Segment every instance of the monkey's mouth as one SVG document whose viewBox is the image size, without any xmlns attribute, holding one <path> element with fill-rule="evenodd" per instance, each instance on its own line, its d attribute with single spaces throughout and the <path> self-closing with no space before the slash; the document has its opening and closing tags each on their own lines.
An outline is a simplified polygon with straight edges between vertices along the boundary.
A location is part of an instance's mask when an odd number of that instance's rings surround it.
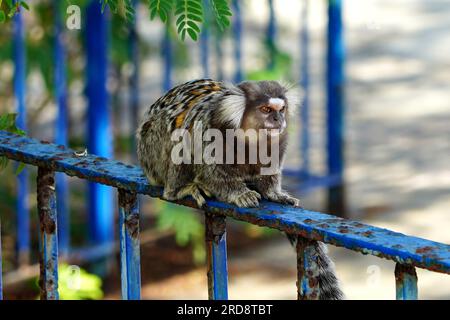
<svg viewBox="0 0 450 320">
<path fill-rule="evenodd" d="M 286 127 L 286 125 L 278 126 L 272 126 L 270 125 L 265 127 L 265 128 L 268 132 L 268 135 L 271 136 L 277 136 L 283 133 Z"/>
</svg>

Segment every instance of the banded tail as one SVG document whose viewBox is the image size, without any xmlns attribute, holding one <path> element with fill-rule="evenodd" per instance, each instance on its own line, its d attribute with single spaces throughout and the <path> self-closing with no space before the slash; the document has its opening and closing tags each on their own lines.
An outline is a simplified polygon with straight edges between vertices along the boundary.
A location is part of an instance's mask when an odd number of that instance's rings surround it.
<svg viewBox="0 0 450 320">
<path fill-rule="evenodd" d="M 344 299 L 344 295 L 340 287 L 340 285 L 336 275 L 333 261 L 329 257 L 327 253 L 327 248 L 324 243 L 316 241 L 311 241 L 310 245 L 312 249 L 308 252 L 313 256 L 310 259 L 310 267 L 309 271 L 311 271 L 313 277 L 316 278 L 319 291 L 318 296 L 318 300 L 340 300 Z M 292 245 L 295 247 L 297 242 L 297 236 L 288 234 L 287 236 Z"/>
</svg>

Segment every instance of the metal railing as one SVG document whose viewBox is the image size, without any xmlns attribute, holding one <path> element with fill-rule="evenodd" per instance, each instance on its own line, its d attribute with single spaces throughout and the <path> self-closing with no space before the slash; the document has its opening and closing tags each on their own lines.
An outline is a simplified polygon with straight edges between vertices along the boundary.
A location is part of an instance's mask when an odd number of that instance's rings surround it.
<svg viewBox="0 0 450 320">
<path fill-rule="evenodd" d="M 427 269 L 432 271 L 450 274 L 450 245 L 430 241 L 330 215 L 263 201 L 259 208 L 241 208 L 221 202 L 209 200 L 204 208 L 206 232 L 208 289 L 210 299 L 228 299 L 227 282 L 228 277 L 226 249 L 226 217 L 276 229 L 298 236 L 297 255 L 298 278 L 297 285 L 299 299 L 311 299 L 316 297 L 317 285 L 308 269 L 311 257 L 308 253 L 313 241 L 320 241 L 333 245 L 395 261 L 396 299 L 418 299 L 416 267 Z M 42 299 L 58 299 L 58 255 L 57 222 L 55 188 L 55 172 L 63 172 L 68 175 L 118 188 L 122 294 L 123 299 L 140 299 L 139 207 L 137 193 L 161 198 L 163 189 L 149 185 L 140 168 L 93 155 L 80 156 L 72 150 L 65 147 L 0 131 L 0 156 L 38 167 L 37 186 L 38 210 L 40 225 L 40 286 Z M 196 208 L 196 204 L 194 200 L 188 198 L 175 203 Z"/>
</svg>

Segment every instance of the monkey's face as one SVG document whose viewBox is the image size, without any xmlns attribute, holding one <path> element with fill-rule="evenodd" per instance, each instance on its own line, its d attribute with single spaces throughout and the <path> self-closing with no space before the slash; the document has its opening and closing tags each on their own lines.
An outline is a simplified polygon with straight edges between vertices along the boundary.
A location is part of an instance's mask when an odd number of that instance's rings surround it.
<svg viewBox="0 0 450 320">
<path fill-rule="evenodd" d="M 273 81 L 262 81 L 258 82 L 245 82 L 240 84 L 240 88 L 246 93 L 246 106 L 244 115 L 242 121 L 241 128 L 245 130 L 250 129 L 260 130 L 261 129 L 268 129 L 270 134 L 280 134 L 287 128 L 286 115 L 288 106 L 286 96 L 285 98 L 286 89 L 277 82 Z"/>
<path fill-rule="evenodd" d="M 253 106 L 249 111 L 246 117 L 244 117 L 243 126 L 245 130 L 250 128 L 258 130 L 261 129 L 277 129 L 269 131 L 273 134 L 277 132 L 281 133 L 285 130 L 286 126 L 286 118 L 285 114 L 286 110 L 286 104 L 284 98 L 269 98 L 266 102 Z"/>
</svg>

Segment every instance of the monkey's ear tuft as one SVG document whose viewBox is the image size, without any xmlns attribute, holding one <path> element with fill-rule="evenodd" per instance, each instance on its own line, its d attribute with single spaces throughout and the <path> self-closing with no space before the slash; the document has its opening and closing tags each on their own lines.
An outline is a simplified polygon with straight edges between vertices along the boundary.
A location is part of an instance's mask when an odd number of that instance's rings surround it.
<svg viewBox="0 0 450 320">
<path fill-rule="evenodd" d="M 282 85 L 285 89 L 286 90 L 285 95 L 288 105 L 288 112 L 290 116 L 296 114 L 301 105 L 303 101 L 304 96 L 304 92 L 302 88 L 300 86 L 296 85 L 283 83 Z"/>
<path fill-rule="evenodd" d="M 246 106 L 246 100 L 245 95 L 243 91 L 237 87 L 230 85 L 226 94 L 222 98 L 219 103 L 218 107 L 215 114 L 216 120 L 220 123 L 230 126 L 236 129 L 240 127 Z"/>
</svg>

